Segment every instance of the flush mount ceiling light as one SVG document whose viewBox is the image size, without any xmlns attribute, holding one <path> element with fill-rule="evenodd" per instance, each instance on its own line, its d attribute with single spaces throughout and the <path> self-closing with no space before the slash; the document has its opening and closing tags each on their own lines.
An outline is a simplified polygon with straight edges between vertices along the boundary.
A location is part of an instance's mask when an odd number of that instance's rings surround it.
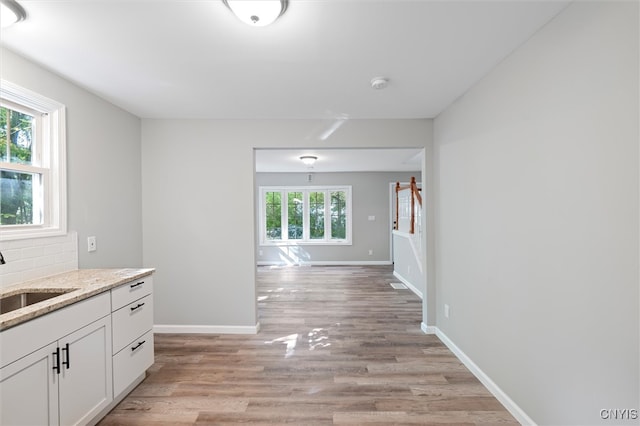
<svg viewBox="0 0 640 426">
<path fill-rule="evenodd" d="M 24 9 L 14 0 L 0 0 L 0 26 L 4 28 L 21 21 L 26 18 L 26 13 Z"/>
<path fill-rule="evenodd" d="M 380 90 L 386 88 L 388 84 L 389 80 L 388 78 L 384 77 L 374 77 L 371 81 L 371 86 L 373 89 Z"/>
<path fill-rule="evenodd" d="M 242 21 L 252 26 L 266 26 L 272 23 L 287 10 L 288 0 L 222 0 L 225 5 Z"/>
<path fill-rule="evenodd" d="M 304 164 L 308 166 L 312 166 L 316 161 L 318 158 L 317 156 L 307 155 L 303 155 L 305 156 L 301 156 L 300 159 Z"/>
</svg>

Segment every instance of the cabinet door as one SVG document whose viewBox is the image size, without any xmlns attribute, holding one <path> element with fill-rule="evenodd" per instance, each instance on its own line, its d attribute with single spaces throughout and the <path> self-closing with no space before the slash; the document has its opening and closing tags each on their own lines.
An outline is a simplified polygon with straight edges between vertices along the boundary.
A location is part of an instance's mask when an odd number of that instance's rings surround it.
<svg viewBox="0 0 640 426">
<path fill-rule="evenodd" d="M 59 340 L 59 344 L 61 351 L 61 371 L 59 383 L 59 396 L 60 424 L 65 425 L 85 424 L 106 407 L 113 399 L 112 389 L 111 328 L 110 316 L 107 316 Z"/>
<path fill-rule="evenodd" d="M 10 425 L 14 426 L 25 425 L 58 425 L 58 381 L 59 377 L 53 370 L 54 364 L 57 360 L 53 354 L 57 348 L 57 343 L 52 343 L 0 369 L 0 425 Z"/>
</svg>

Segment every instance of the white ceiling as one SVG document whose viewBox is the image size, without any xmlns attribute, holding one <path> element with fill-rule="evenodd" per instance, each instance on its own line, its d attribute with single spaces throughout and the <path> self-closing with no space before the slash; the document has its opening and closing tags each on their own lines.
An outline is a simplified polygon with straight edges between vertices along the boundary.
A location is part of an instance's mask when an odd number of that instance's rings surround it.
<svg viewBox="0 0 640 426">
<path fill-rule="evenodd" d="M 219 0 L 18 0 L 27 12 L 27 19 L 0 32 L 0 44 L 142 118 L 287 119 L 321 119 L 340 123 L 353 118 L 434 118 L 567 5 L 569 1 L 551 0 L 437 0 L 291 0 L 287 12 L 270 27 L 253 28 L 239 21 Z M 312 171 L 420 171 L 420 162 L 410 161 L 417 150 L 316 150 L 319 159 Z M 256 156 L 257 171 L 309 171 L 297 158 L 306 151 L 260 150 Z M 375 90 L 369 85 L 372 77 L 384 76 L 390 80 L 387 89 Z"/>
<path fill-rule="evenodd" d="M 262 149 L 256 150 L 256 172 L 304 172 L 308 173 L 329 172 L 359 172 L 380 171 L 399 172 L 397 171 L 416 172 L 421 172 L 423 149 L 411 149 Z M 310 167 L 303 164 L 299 157 L 303 155 L 312 155 L 318 157 L 316 163 Z"/>
<path fill-rule="evenodd" d="M 27 20 L 1 31 L 1 45 L 40 64 L 142 118 L 282 119 L 287 118 L 343 119 L 362 118 L 430 118 L 437 115 L 567 5 L 567 1 L 541 0 L 532 1 L 516 0 L 291 0 L 287 12 L 270 27 L 253 28 L 237 20 L 220 0 L 18 0 L 28 14 Z M 378 75 L 391 80 L 387 89 L 375 91 L 370 86 L 370 80 Z"/>
</svg>

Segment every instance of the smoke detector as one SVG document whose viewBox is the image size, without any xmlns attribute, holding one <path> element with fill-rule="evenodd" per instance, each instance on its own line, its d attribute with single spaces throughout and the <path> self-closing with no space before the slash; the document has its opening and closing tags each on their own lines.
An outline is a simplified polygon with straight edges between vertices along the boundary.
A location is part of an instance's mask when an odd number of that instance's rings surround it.
<svg viewBox="0 0 640 426">
<path fill-rule="evenodd" d="M 389 80 L 388 78 L 384 77 L 376 77 L 371 80 L 371 87 L 374 89 L 378 90 L 386 88 L 388 84 Z"/>
</svg>

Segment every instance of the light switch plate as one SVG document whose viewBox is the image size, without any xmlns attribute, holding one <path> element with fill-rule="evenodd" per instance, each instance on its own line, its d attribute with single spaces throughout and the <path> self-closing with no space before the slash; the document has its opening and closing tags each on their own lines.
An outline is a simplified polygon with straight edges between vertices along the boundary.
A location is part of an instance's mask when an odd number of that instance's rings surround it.
<svg viewBox="0 0 640 426">
<path fill-rule="evenodd" d="M 93 252 L 97 250 L 97 245 L 96 238 L 95 236 L 91 236 L 87 238 L 88 250 L 88 252 Z"/>
</svg>

